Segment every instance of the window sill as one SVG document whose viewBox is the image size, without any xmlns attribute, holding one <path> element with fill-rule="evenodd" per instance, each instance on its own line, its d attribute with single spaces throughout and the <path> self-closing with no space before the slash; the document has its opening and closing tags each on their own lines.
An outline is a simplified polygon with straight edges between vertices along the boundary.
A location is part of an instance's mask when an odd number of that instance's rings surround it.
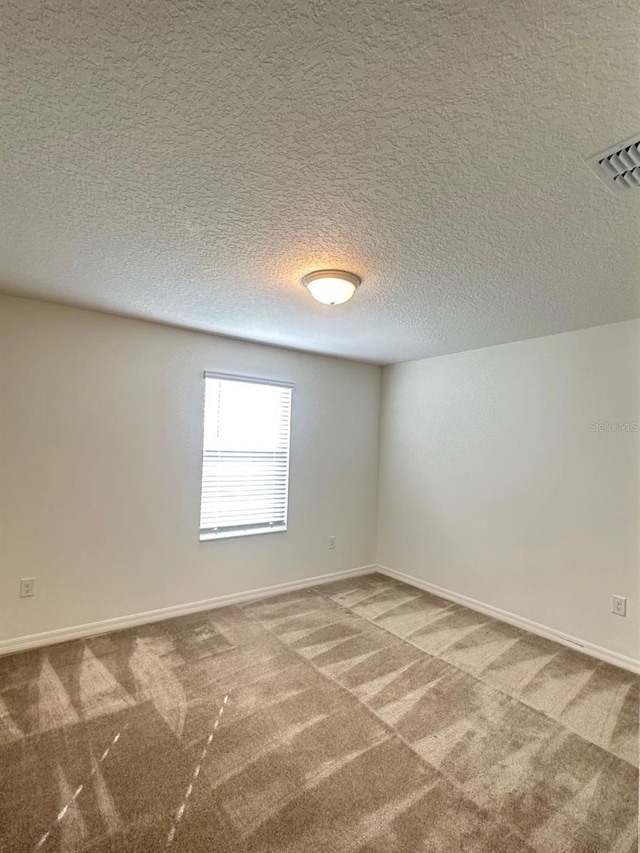
<svg viewBox="0 0 640 853">
<path fill-rule="evenodd" d="M 240 530 L 222 531 L 217 533 L 209 532 L 201 532 L 199 538 L 201 542 L 222 539 L 234 538 L 272 533 L 287 532 L 287 526 L 276 526 L 270 527 L 252 529 Z"/>
</svg>

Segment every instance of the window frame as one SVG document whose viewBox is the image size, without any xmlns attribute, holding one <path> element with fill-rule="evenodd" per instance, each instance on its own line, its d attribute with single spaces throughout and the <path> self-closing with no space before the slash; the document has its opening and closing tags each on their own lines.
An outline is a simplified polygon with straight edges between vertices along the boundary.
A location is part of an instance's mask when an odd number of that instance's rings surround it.
<svg viewBox="0 0 640 853">
<path fill-rule="evenodd" d="M 290 389 L 288 445 L 287 450 L 287 462 L 284 494 L 285 504 L 284 523 L 256 526 L 246 525 L 229 527 L 217 532 L 213 529 L 199 527 L 199 541 L 203 542 L 273 533 L 283 533 L 288 531 L 288 520 L 291 455 L 291 433 L 293 402 L 293 392 L 296 386 L 293 382 L 269 378 L 265 378 L 242 374 L 233 374 L 215 371 L 204 371 L 203 377 L 205 382 L 203 398 L 203 412 L 202 421 L 203 427 L 201 457 L 200 482 L 200 516 L 202 512 L 202 488 L 204 472 L 206 401 L 206 383 L 207 379 L 236 382 L 243 382 L 254 385 L 263 385 Z"/>
</svg>

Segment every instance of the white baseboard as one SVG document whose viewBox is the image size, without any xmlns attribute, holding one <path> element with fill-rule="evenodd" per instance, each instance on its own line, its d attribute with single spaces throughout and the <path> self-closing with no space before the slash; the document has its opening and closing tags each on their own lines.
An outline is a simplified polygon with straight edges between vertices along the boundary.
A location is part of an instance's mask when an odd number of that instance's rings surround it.
<svg viewBox="0 0 640 853">
<path fill-rule="evenodd" d="M 378 565 L 377 572 L 403 582 L 502 621 L 582 652 L 593 657 L 635 673 L 640 674 L 640 660 L 638 660 L 561 632 L 555 629 L 485 603 L 384 566 Z"/>
<path fill-rule="evenodd" d="M 116 617 L 66 628 L 62 628 L 0 641 L 0 656 L 43 646 L 94 635 L 107 633 L 192 613 L 213 609 L 261 598 L 264 598 L 342 579 L 366 574 L 377 571 L 377 565 L 370 565 L 350 570 L 346 570 L 226 595 L 184 604 L 174 605 L 145 612 Z"/>
</svg>

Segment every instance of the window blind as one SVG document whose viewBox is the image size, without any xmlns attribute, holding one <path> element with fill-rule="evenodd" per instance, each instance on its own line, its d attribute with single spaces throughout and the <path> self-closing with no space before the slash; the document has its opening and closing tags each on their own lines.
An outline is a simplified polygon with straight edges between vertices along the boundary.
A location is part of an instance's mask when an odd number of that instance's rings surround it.
<svg viewBox="0 0 640 853">
<path fill-rule="evenodd" d="M 200 529 L 200 539 L 273 531 L 286 530 L 287 516 L 291 405 L 292 385 L 213 374 L 206 374 Z"/>
</svg>

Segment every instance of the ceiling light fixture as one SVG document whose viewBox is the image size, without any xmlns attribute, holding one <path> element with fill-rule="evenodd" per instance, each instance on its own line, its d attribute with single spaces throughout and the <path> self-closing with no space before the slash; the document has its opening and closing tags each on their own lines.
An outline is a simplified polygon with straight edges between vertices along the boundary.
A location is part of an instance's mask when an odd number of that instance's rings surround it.
<svg viewBox="0 0 640 853">
<path fill-rule="evenodd" d="M 333 305 L 344 303 L 350 299 L 361 282 L 360 278 L 353 273 L 337 270 L 320 270 L 308 274 L 303 277 L 302 282 L 316 300 L 324 304 Z"/>
</svg>

